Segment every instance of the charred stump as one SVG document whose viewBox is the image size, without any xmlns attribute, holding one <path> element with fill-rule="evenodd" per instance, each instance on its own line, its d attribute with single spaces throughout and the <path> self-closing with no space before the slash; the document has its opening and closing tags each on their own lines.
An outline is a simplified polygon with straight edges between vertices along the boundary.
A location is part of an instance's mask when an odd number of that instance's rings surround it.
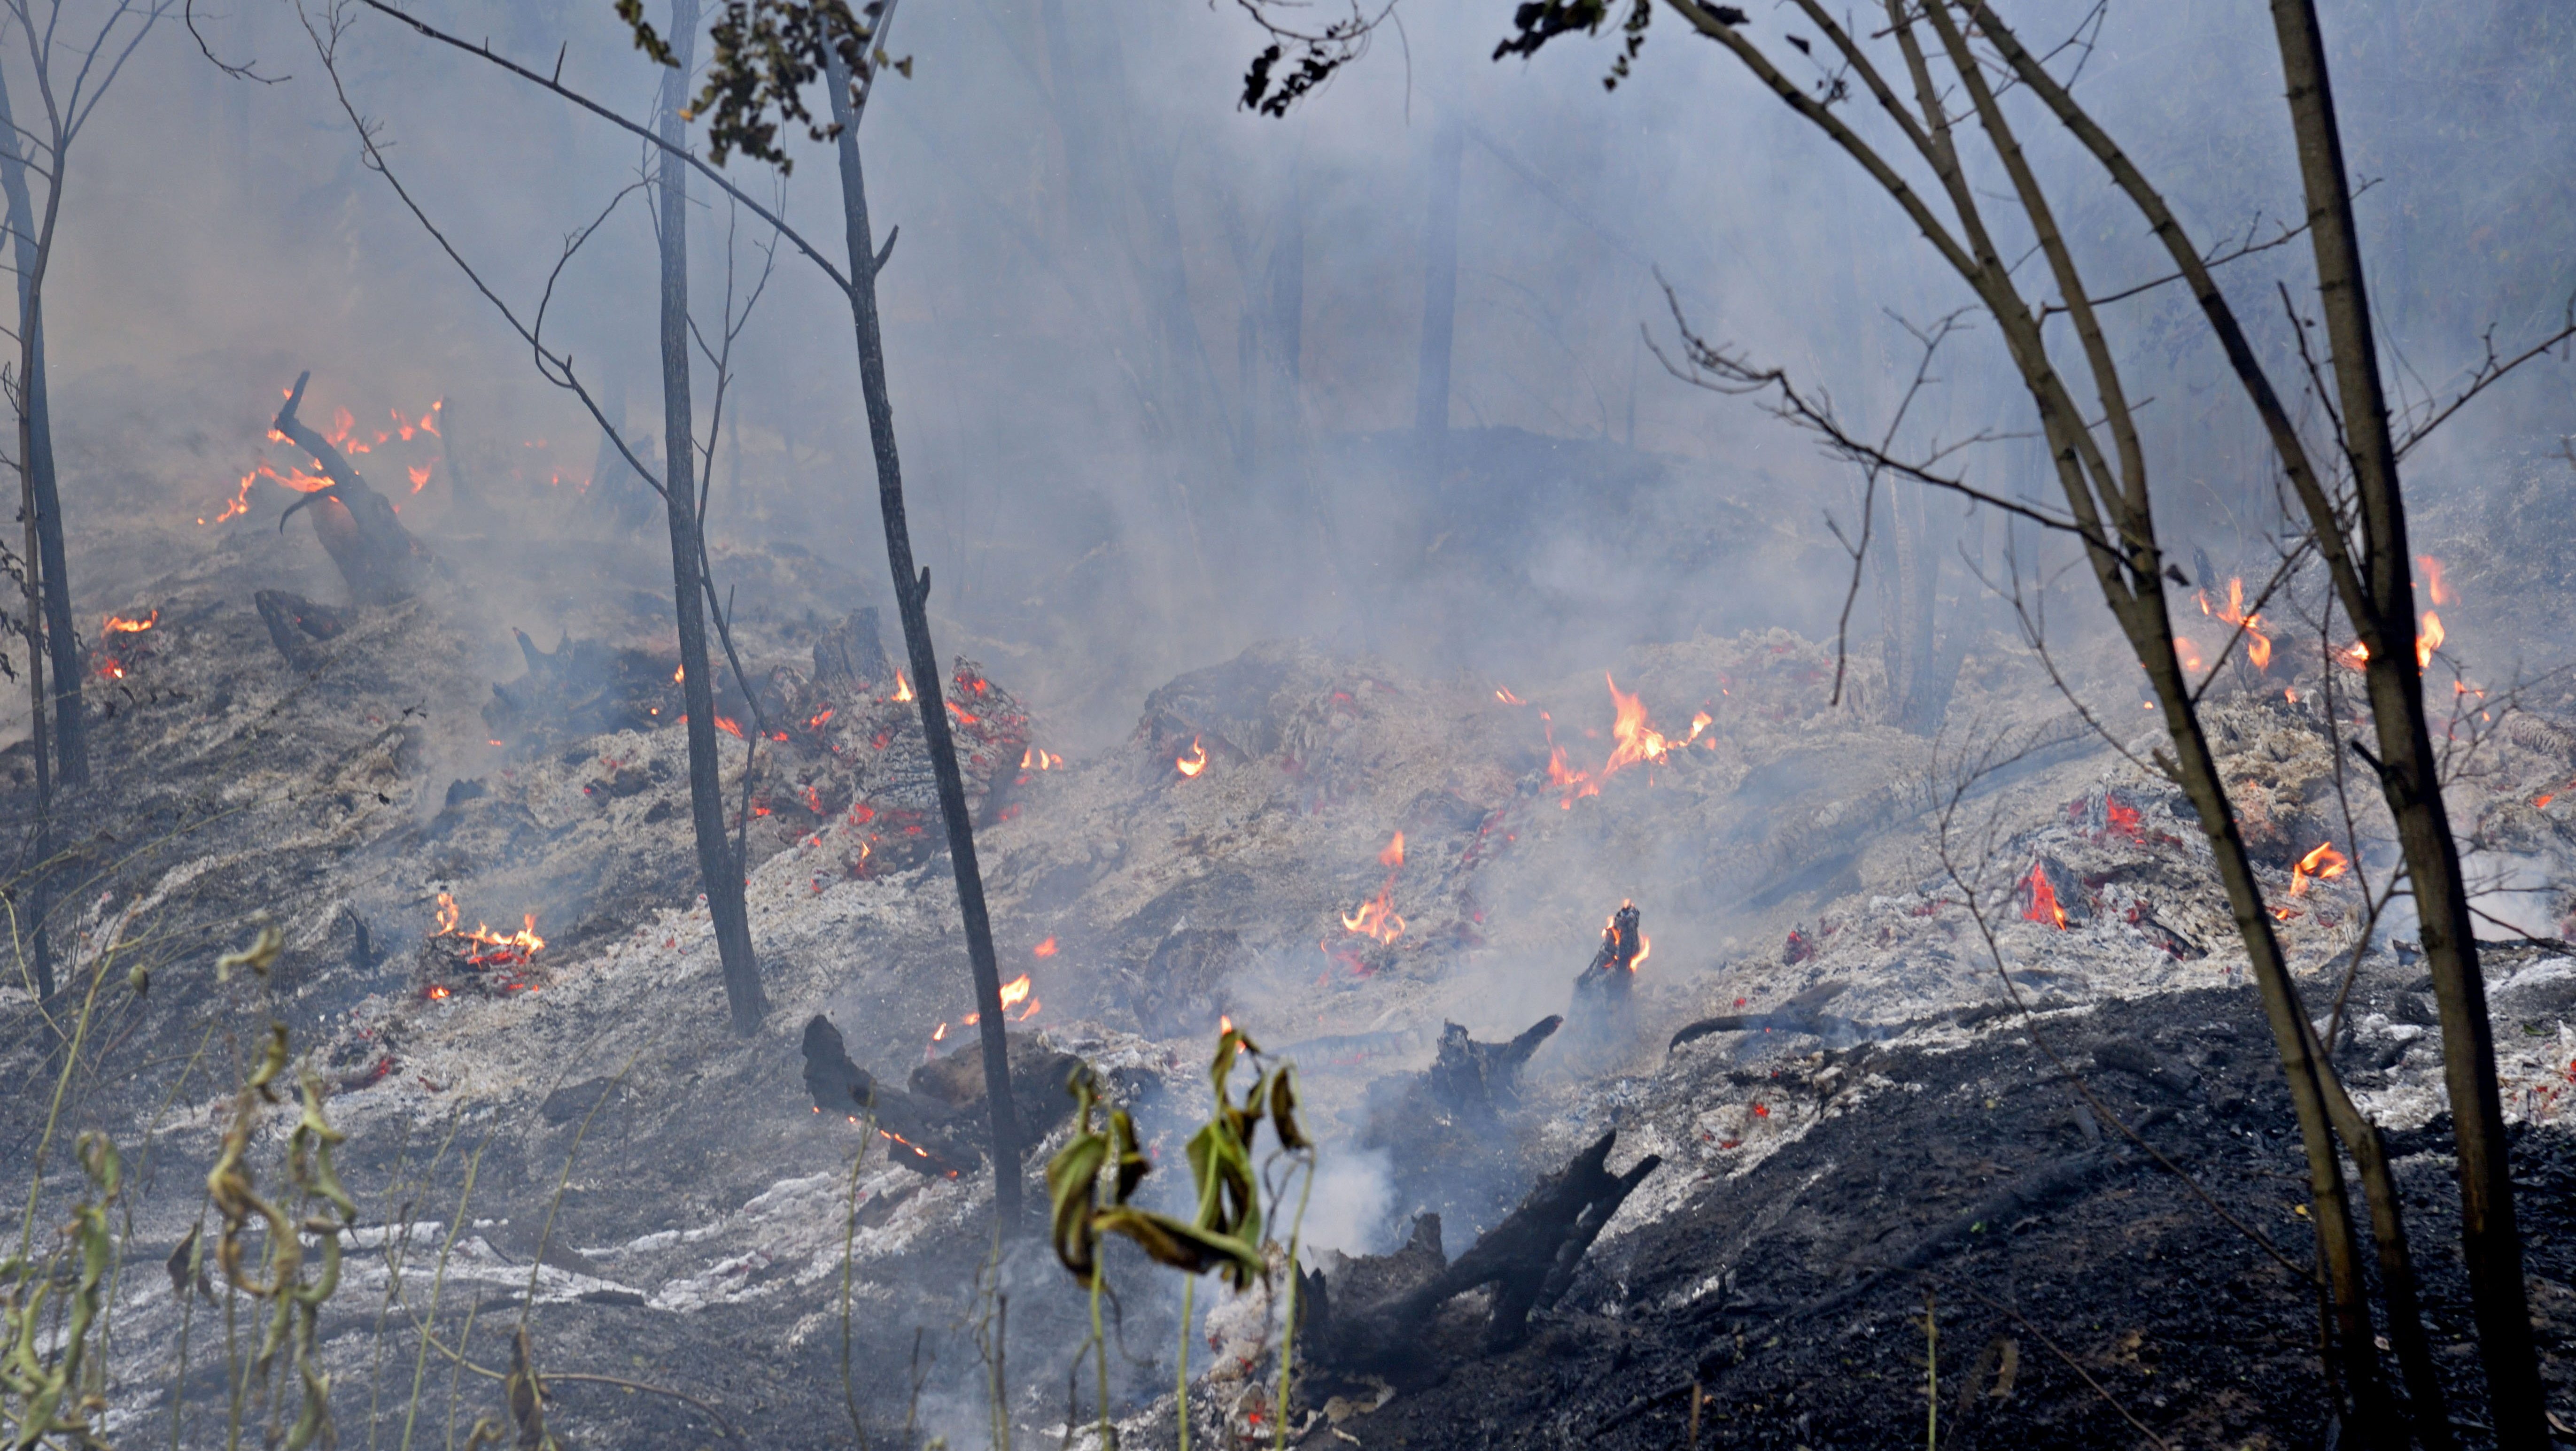
<svg viewBox="0 0 2576 1451">
<path fill-rule="evenodd" d="M 1615 1051 L 1633 1039 L 1636 1028 L 1632 991 L 1636 964 L 1647 952 L 1639 912 L 1632 902 L 1625 902 L 1607 920 L 1597 952 L 1575 980 L 1569 1015 L 1576 1039 L 1585 1049 Z"/>
<path fill-rule="evenodd" d="M 1489 1351 L 1507 1349 L 1525 1340 L 1530 1313 L 1553 1308 L 1569 1290 L 1586 1254 L 1629 1195 L 1661 1162 L 1650 1154 L 1622 1175 L 1605 1168 L 1617 1134 L 1613 1129 L 1583 1150 L 1563 1169 L 1540 1181 L 1504 1220 L 1455 1261 L 1443 1264 L 1436 1216 L 1418 1220 L 1414 1240 L 1395 1256 L 1336 1261 L 1311 1273 L 1300 1270 L 1301 1341 L 1320 1363 L 1344 1372 L 1399 1373 L 1419 1366 L 1425 1354 L 1424 1328 L 1445 1302 L 1477 1288 L 1494 1287 L 1484 1346 Z"/>
<path fill-rule="evenodd" d="M 358 602 L 379 604 L 401 599 L 415 588 L 430 558 L 429 551 L 407 532 L 389 501 L 370 486 L 331 441 L 302 422 L 296 414 L 311 372 L 302 372 L 272 424 L 273 430 L 312 457 L 329 483 L 291 506 L 280 517 L 280 529 L 297 509 L 311 508 L 314 531 Z"/>
</svg>

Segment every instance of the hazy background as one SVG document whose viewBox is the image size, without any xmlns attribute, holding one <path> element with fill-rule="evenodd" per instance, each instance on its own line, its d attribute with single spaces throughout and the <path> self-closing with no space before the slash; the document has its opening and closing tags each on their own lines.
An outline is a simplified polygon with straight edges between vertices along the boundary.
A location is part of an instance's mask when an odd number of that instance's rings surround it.
<svg viewBox="0 0 2576 1451">
<path fill-rule="evenodd" d="M 890 42 L 915 68 L 881 83 L 862 132 L 876 230 L 902 229 L 880 296 L 918 552 L 935 571 L 944 647 L 1012 651 L 1023 685 L 1077 739 L 1121 732 L 1153 683 L 1272 634 L 1305 634 L 1438 670 L 1564 672 L 1638 641 L 1769 624 L 1828 633 L 1848 568 L 1821 523 L 1851 516 L 1853 481 L 1760 411 L 1668 378 L 1639 336 L 1672 337 L 1654 269 L 1670 280 L 1702 333 L 1791 368 L 1873 431 L 1914 367 L 1910 342 L 1884 309 L 1926 322 L 1964 300 L 1889 202 L 1719 50 L 1659 21 L 1629 82 L 1605 92 L 1611 41 L 1559 40 L 1533 62 L 1488 63 L 1509 5 L 1408 0 L 1368 56 L 1282 122 L 1238 110 L 1241 70 L 1262 39 L 1232 4 L 967 0 L 903 8 Z M 311 418 L 346 406 L 364 429 L 448 399 L 445 441 L 381 457 L 440 464 L 405 513 L 433 542 L 489 529 L 451 495 L 451 473 L 585 549 L 615 538 L 595 428 L 556 390 L 360 156 L 291 4 L 223 0 L 198 14 L 207 42 L 281 83 L 227 79 L 174 23 L 152 35 L 73 154 L 48 326 L 77 597 L 91 614 L 240 530 L 270 531 L 288 494 L 258 484 L 249 515 L 213 523 L 254 463 L 280 388 L 312 368 Z M 2435 11 L 2378 0 L 2326 7 L 2376 294 L 2406 389 L 2455 384 L 2491 323 L 2504 343 L 2545 331 L 2576 286 L 2576 93 L 2563 80 L 2576 20 L 2548 0 L 2475 0 Z M 404 181 L 494 289 L 529 310 L 563 246 L 642 166 L 634 140 L 481 63 L 361 15 L 342 72 Z M 846 307 L 785 248 L 742 338 L 726 436 L 715 449 L 714 536 L 742 550 L 793 545 L 848 569 L 851 599 L 883 595 L 884 563 Z M 2191 0 L 2110 10 L 2082 88 L 2206 243 L 2297 215 L 2296 175 L 2262 8 Z M 2268 454 L 2186 297 L 2171 289 L 2118 307 L 2110 320 L 2147 410 L 2167 529 L 2229 561 L 2273 524 Z M 640 437 L 659 437 L 651 227 L 640 192 L 599 232 L 558 286 L 548 330 Z M 658 82 L 602 1 L 424 4 L 419 13 L 543 69 L 640 120 Z M 1462 126 L 1456 331 L 1449 450 L 1430 466 L 1412 449 L 1433 135 L 1448 118 Z M 2502 388 L 2414 463 L 2418 493 L 2471 489 L 2567 430 L 2568 371 L 2546 364 Z M 1917 436 L 2028 426 L 1988 328 L 1946 359 Z M 2046 146 L 2041 161 L 2081 181 L 2065 219 L 2106 287 L 2163 271 L 2132 214 Z M 836 252 L 838 184 L 828 153 L 800 141 L 792 178 L 736 158 L 729 173 Z M 764 236 L 697 190 L 696 295 L 714 325 L 729 227 L 744 289 Z M 2288 344 L 2271 280 L 2302 275 L 2304 242 L 2233 265 L 2225 280 L 2269 349 Z M 2054 492 L 2028 448 L 1999 447 L 1972 465 L 1991 488 Z M 2063 32 L 2080 7 L 2028 6 L 2027 34 Z M 1802 28 L 1767 10 L 1752 25 L 1766 43 Z"/>
</svg>

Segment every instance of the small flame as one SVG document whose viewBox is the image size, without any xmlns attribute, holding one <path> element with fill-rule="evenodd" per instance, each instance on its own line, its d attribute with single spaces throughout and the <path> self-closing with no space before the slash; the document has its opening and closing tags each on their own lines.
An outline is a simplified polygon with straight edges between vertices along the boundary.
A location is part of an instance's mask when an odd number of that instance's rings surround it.
<svg viewBox="0 0 2576 1451">
<path fill-rule="evenodd" d="M 1235 1031 L 1230 1015 L 1220 1014 L 1220 1036 Z"/>
<path fill-rule="evenodd" d="M 416 494 L 421 493 L 432 474 L 432 465 L 415 465 L 407 467 L 406 471 L 411 484 L 411 493 Z"/>
<path fill-rule="evenodd" d="M 809 719 L 808 725 L 810 730 L 819 731 L 831 719 L 835 712 L 834 708 L 826 706 L 821 712 Z"/>
<path fill-rule="evenodd" d="M 2030 889 L 2031 900 L 2023 915 L 2027 920 L 2053 924 L 2057 930 L 2066 931 L 2068 920 L 2066 914 L 2060 905 L 2043 863 L 2035 863 L 2027 879 Z"/>
<path fill-rule="evenodd" d="M 2186 673 L 2195 674 L 2202 672 L 2205 667 L 2196 645 L 2186 637 L 2176 636 L 2173 642 L 2178 662 Z"/>
<path fill-rule="evenodd" d="M 426 995 L 432 1000 L 442 1000 L 450 997 L 450 991 L 446 986 L 433 984 L 429 988 Z"/>
<path fill-rule="evenodd" d="M 942 1042 L 947 1034 L 949 1025 L 943 1021 L 935 1030 L 931 1039 L 932 1043 Z"/>
<path fill-rule="evenodd" d="M 1208 762 L 1208 758 L 1200 737 L 1194 736 L 1191 750 L 1176 757 L 1175 766 L 1184 778 L 1195 778 L 1203 772 Z"/>
<path fill-rule="evenodd" d="M 917 698 L 899 668 L 896 672 L 897 691 L 891 699 L 895 702 L 910 702 Z"/>
<path fill-rule="evenodd" d="M 1040 958 L 1046 958 L 1054 956 L 1058 950 L 1057 939 L 1050 935 L 1033 948 L 1033 956 Z"/>
<path fill-rule="evenodd" d="M 1000 1003 L 1006 1009 L 1016 1006 L 1030 996 L 1032 989 L 1032 981 L 1029 974 L 1023 973 L 1009 983 L 1003 984 L 1000 990 Z"/>
<path fill-rule="evenodd" d="M 2446 633 L 2443 624 L 2438 614 L 2428 611 L 2423 615 L 2416 646 L 2420 670 L 2428 667 L 2433 654 L 2444 644 Z"/>
<path fill-rule="evenodd" d="M 157 621 L 157 607 L 140 619 L 130 619 L 111 614 L 105 617 L 102 627 L 102 634 L 137 633 L 153 629 Z"/>
<path fill-rule="evenodd" d="M 2296 864 L 2290 891 L 2295 896 L 2306 894 L 2312 881 L 2332 878 L 2342 875 L 2348 868 L 2349 860 L 2328 842 L 2319 845 Z"/>
<path fill-rule="evenodd" d="M 738 738 L 744 738 L 744 732 L 738 723 L 729 718 L 718 714 L 714 719 L 717 728 Z"/>
<path fill-rule="evenodd" d="M 2436 557 L 2429 555 L 2418 555 L 2415 560 L 2426 576 L 2428 597 L 2436 606 L 2457 603 L 2457 594 L 2449 589 L 2444 578 L 2444 566 Z"/>
<path fill-rule="evenodd" d="M 1508 705 L 1519 705 L 1527 703 L 1508 688 L 1497 688 L 1494 693 L 1497 700 L 1501 703 Z"/>
<path fill-rule="evenodd" d="M 1054 769 L 1062 765 L 1063 757 L 1040 748 L 1027 747 L 1019 769 L 1041 771 Z"/>
<path fill-rule="evenodd" d="M 1402 832 L 1397 832 L 1389 845 L 1378 856 L 1378 862 L 1389 870 L 1376 896 L 1361 905 L 1356 912 L 1338 914 L 1347 933 L 1366 936 L 1376 941 L 1390 944 L 1405 931 L 1406 921 L 1393 907 L 1392 890 L 1404 860 L 1404 844 Z"/>
<path fill-rule="evenodd" d="M 464 942 L 491 950 L 468 953 L 467 963 L 471 966 L 526 964 L 547 944 L 535 931 L 535 913 L 523 913 L 523 929 L 508 935 L 494 933 L 482 921 L 470 932 L 460 931 L 461 911 L 449 893 L 440 891 L 435 916 L 436 928 L 430 937 L 456 936 Z"/>
</svg>

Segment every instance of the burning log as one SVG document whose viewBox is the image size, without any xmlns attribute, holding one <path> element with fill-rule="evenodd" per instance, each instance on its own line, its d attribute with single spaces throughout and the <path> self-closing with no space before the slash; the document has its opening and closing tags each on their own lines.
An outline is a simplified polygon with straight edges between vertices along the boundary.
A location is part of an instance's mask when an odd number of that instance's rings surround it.
<svg viewBox="0 0 2576 1451">
<path fill-rule="evenodd" d="M 1525 1339 L 1529 1314 L 1553 1308 L 1569 1290 L 1585 1255 L 1632 1191 L 1661 1164 L 1659 1156 L 1648 1155 L 1623 1175 L 1605 1169 L 1617 1133 L 1614 1129 L 1583 1150 L 1563 1169 L 1539 1182 L 1512 1213 L 1454 1262 L 1443 1264 L 1435 1216 L 1418 1221 L 1414 1242 L 1394 1256 L 1357 1261 L 1337 1258 L 1312 1273 L 1299 1270 L 1300 1342 L 1324 1365 L 1350 1372 L 1399 1372 L 1418 1366 L 1425 1349 L 1424 1327 L 1445 1302 L 1488 1284 L 1495 1288 L 1484 1342 L 1488 1351 L 1508 1349 Z M 1337 1309 L 1332 1281 L 1342 1284 Z"/>
<path fill-rule="evenodd" d="M 409 594 L 431 557 L 428 550 L 406 531 L 390 502 L 368 485 L 333 443 L 300 421 L 296 413 L 311 374 L 301 373 L 272 424 L 272 430 L 313 457 L 329 483 L 288 508 L 280 518 L 280 529 L 297 509 L 312 506 L 315 533 L 359 603 L 387 603 Z"/>
<path fill-rule="evenodd" d="M 895 1162 L 930 1177 L 954 1177 L 980 1167 L 980 1153 L 956 1135 L 963 1126 L 946 1105 L 881 1082 L 849 1060 L 842 1036 L 826 1017 L 818 1013 L 809 1020 L 803 1032 L 804 1080 L 818 1112 L 840 1113 L 855 1121 L 862 1112 L 871 1116 L 879 1132 L 892 1142 Z"/>
<path fill-rule="evenodd" d="M 1445 1023 L 1434 1062 L 1425 1075 L 1432 1098 L 1456 1115 L 1487 1120 L 1517 1103 L 1519 1070 L 1565 1020 L 1551 1014 L 1505 1044 L 1475 1043 L 1464 1027 L 1453 1022 Z"/>
<path fill-rule="evenodd" d="M 340 611 L 288 592 L 262 589 L 254 594 L 254 603 L 275 645 L 293 668 L 301 672 L 316 668 L 322 661 L 311 642 L 333 640 L 346 629 L 347 623 Z"/>
</svg>

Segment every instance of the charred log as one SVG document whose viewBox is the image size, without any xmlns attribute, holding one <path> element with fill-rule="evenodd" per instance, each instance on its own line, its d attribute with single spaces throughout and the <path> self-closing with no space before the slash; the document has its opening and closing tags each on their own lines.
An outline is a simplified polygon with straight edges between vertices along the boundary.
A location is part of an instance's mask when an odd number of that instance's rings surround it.
<svg viewBox="0 0 2576 1451">
<path fill-rule="evenodd" d="M 343 612 L 286 591 L 262 590 L 254 594 L 254 604 L 268 630 L 274 645 L 294 669 L 305 672 L 317 667 L 323 659 L 313 644 L 335 638 L 348 627 Z"/>
<path fill-rule="evenodd" d="M 1518 1073 L 1534 1053 L 1564 1023 L 1563 1017 L 1551 1014 L 1506 1043 L 1492 1044 L 1475 1042 L 1464 1027 L 1453 1022 L 1445 1023 L 1434 1062 L 1425 1074 L 1431 1097 L 1455 1115 L 1488 1120 L 1518 1102 Z"/>
<path fill-rule="evenodd" d="M 483 707 L 483 719 L 496 735 L 515 739 L 531 735 L 591 736 L 625 730 L 650 730 L 678 718 L 681 696 L 671 656 L 562 636 L 553 652 L 539 649 L 524 631 L 513 630 L 528 672 L 519 681 L 493 684 L 494 699 Z"/>
<path fill-rule="evenodd" d="M 1070 1114 L 1074 1104 L 1067 1087 L 1072 1074 L 1082 1067 L 1082 1059 L 1047 1046 L 1031 1033 L 1012 1033 L 1007 1037 L 1011 1092 L 1023 1130 L 1032 1138 L 1041 1137 Z M 985 1113 L 986 1090 L 979 1045 L 963 1043 L 947 1055 L 919 1065 L 910 1076 L 909 1086 L 914 1096 L 941 1104 L 968 1124 L 981 1126 Z"/>
<path fill-rule="evenodd" d="M 1311 1346 L 1317 1361 L 1345 1372 L 1399 1372 L 1418 1367 L 1424 1354 L 1424 1327 L 1444 1303 L 1475 1288 L 1494 1287 L 1484 1342 L 1488 1350 L 1508 1349 L 1526 1338 L 1528 1316 L 1562 1300 L 1593 1243 L 1633 1190 L 1661 1164 L 1650 1154 L 1622 1175 L 1609 1172 L 1605 1164 L 1617 1137 L 1614 1129 L 1583 1150 L 1562 1170 L 1543 1179 L 1504 1220 L 1453 1263 L 1441 1264 L 1436 1218 L 1418 1220 L 1414 1241 L 1396 1255 L 1363 1262 L 1342 1261 L 1310 1273 L 1300 1271 L 1301 1343 Z"/>
<path fill-rule="evenodd" d="M 947 1106 L 880 1081 L 849 1059 L 842 1036 L 826 1017 L 817 1013 L 806 1025 L 803 1036 L 804 1080 L 818 1113 L 841 1113 L 854 1119 L 865 1113 L 893 1143 L 892 1158 L 899 1164 L 931 1177 L 953 1177 L 980 1167 L 981 1155 L 956 1135 L 962 1126 Z"/>
<path fill-rule="evenodd" d="M 312 457 L 330 484 L 303 498 L 281 515 L 280 528 L 297 509 L 311 507 L 314 531 L 358 602 L 380 604 L 403 598 L 416 586 L 431 557 L 428 550 L 407 532 L 389 501 L 370 486 L 332 442 L 300 421 L 296 414 L 311 373 L 301 373 L 271 427 Z"/>
</svg>

